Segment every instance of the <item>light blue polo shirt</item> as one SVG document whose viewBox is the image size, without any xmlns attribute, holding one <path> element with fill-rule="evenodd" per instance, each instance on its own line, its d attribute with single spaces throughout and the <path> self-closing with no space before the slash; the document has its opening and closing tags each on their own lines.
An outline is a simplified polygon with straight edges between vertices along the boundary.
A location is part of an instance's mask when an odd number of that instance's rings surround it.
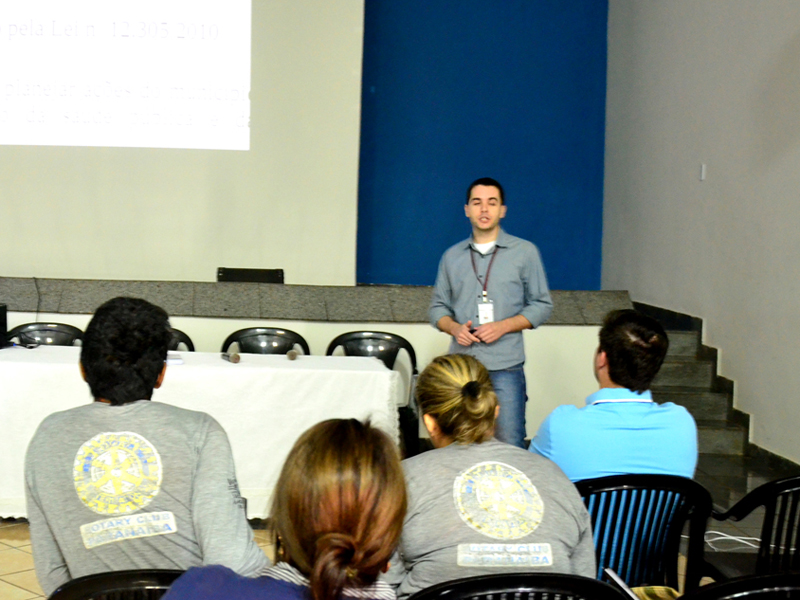
<svg viewBox="0 0 800 600">
<path fill-rule="evenodd" d="M 554 461 L 573 482 L 593 478 L 622 474 L 664 474 L 693 478 L 698 454 L 696 425 L 692 416 L 684 407 L 671 403 L 657 404 L 649 391 L 639 393 L 623 388 L 603 388 L 587 398 L 584 408 L 567 405 L 558 407 L 544 420 L 530 446 L 530 450 Z"/>
</svg>

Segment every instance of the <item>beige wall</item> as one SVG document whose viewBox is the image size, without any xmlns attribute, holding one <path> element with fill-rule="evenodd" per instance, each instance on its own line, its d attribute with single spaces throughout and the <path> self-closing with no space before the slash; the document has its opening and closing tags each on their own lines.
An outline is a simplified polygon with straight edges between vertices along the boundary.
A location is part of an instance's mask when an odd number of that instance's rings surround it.
<svg viewBox="0 0 800 600">
<path fill-rule="evenodd" d="M 597 390 L 597 384 L 593 377 L 592 364 L 599 326 L 543 326 L 536 330 L 524 332 L 525 348 L 527 358 L 525 367 L 529 400 L 526 411 L 528 436 L 534 435 L 541 421 L 558 405 L 571 403 L 583 407 L 585 397 Z M 336 336 L 347 331 L 368 330 L 390 331 L 408 339 L 417 354 L 418 369 L 422 370 L 434 357 L 446 353 L 449 345 L 449 337 L 426 324 L 302 322 L 298 321 L 271 321 L 267 323 L 256 320 L 173 317 L 169 320 L 173 326 L 186 332 L 192 339 L 198 351 L 217 352 L 227 336 L 237 329 L 253 326 L 271 326 L 284 327 L 300 333 L 307 341 L 313 354 L 324 354 L 330 341 Z M 8 328 L 29 322 L 50 320 L 71 324 L 85 330 L 92 315 L 43 314 L 12 312 L 8 314 Z M 402 352 L 396 365 L 407 385 L 410 378 L 410 369 Z"/>
<path fill-rule="evenodd" d="M 251 148 L 250 152 L 105 148 L 0 147 L 0 272 L 3 276 L 73 278 L 214 281 L 217 267 L 285 268 L 287 284 L 353 285 L 355 281 L 355 249 L 363 19 L 364 0 L 253 0 L 251 115 Z"/>
<path fill-rule="evenodd" d="M 720 373 L 736 382 L 735 406 L 752 415 L 751 439 L 759 446 L 800 462 L 800 439 L 797 435 L 800 346 L 795 342 L 800 330 L 800 272 L 800 2 L 789 0 L 680 0 L 653 2 L 642 0 L 610 0 L 608 62 L 603 279 L 604 289 L 629 289 L 631 298 L 704 318 L 706 343 L 721 349 Z M 699 180 L 702 162 L 708 165 L 706 181 Z"/>
</svg>

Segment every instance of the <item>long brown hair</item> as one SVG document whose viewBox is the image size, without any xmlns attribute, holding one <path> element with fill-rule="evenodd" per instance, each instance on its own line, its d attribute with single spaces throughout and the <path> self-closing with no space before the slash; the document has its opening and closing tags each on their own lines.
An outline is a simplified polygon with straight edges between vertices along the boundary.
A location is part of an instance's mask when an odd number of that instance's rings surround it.
<svg viewBox="0 0 800 600">
<path fill-rule="evenodd" d="M 397 448 L 385 433 L 355 419 L 334 419 L 319 423 L 308 430 L 299 438 L 290 452 L 278 480 L 272 506 L 271 523 L 278 547 L 286 560 L 309 578 L 313 600 L 337 600 L 344 587 L 362 587 L 374 583 L 386 565 L 399 540 L 407 505 L 404 477 Z"/>
<path fill-rule="evenodd" d="M 456 442 L 461 444 L 480 443 L 490 438 L 494 430 L 497 399 L 487 370 L 484 365 L 472 356 L 459 354 L 436 357 L 424 370 L 417 380 L 416 389 L 416 397 L 422 413 L 434 417 L 442 433 Z"/>
</svg>

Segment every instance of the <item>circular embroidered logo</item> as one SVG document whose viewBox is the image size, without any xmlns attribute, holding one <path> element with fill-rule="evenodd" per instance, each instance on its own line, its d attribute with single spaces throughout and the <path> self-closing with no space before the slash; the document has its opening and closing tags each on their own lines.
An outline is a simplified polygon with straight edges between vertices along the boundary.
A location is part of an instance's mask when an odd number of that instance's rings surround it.
<svg viewBox="0 0 800 600">
<path fill-rule="evenodd" d="M 81 501 L 94 512 L 105 515 L 124 514 L 134 512 L 147 506 L 159 492 L 162 478 L 162 468 L 160 456 L 154 446 L 142 436 L 131 432 L 109 432 L 96 435 L 81 446 L 76 455 L 73 468 L 75 489 Z"/>
<path fill-rule="evenodd" d="M 524 473 L 509 465 L 498 462 L 484 462 L 475 465 L 461 473 L 454 482 L 453 490 L 456 507 L 462 520 L 476 531 L 493 538 L 507 540 L 521 538 L 530 534 L 539 526 L 543 517 L 544 509 L 543 502 L 535 487 Z"/>
</svg>

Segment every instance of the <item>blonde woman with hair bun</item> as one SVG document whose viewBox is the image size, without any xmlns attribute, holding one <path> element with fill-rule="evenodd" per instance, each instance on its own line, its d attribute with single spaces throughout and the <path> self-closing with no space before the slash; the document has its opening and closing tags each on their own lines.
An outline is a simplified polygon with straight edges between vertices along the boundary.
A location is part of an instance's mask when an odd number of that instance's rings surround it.
<svg viewBox="0 0 800 600">
<path fill-rule="evenodd" d="M 403 461 L 409 503 L 399 547 L 391 561 L 386 580 L 395 587 L 399 600 L 435 584 L 464 577 L 505 572 L 553 572 L 595 577 L 595 556 L 589 516 L 574 486 L 553 462 L 514 446 L 498 441 L 493 436 L 499 409 L 488 371 L 479 361 L 470 355 L 456 354 L 435 358 L 418 377 L 415 394 L 423 420 L 435 449 Z"/>
<path fill-rule="evenodd" d="M 399 540 L 407 503 L 403 474 L 397 447 L 386 434 L 366 423 L 353 419 L 332 419 L 313 426 L 298 439 L 285 462 L 275 489 L 270 519 L 271 529 L 277 548 L 278 563 L 262 572 L 261 577 L 250 579 L 238 576 L 229 569 L 218 565 L 191 569 L 174 583 L 163 600 L 394 600 L 395 594 L 391 587 L 378 578 L 388 567 L 388 562 Z"/>
</svg>

